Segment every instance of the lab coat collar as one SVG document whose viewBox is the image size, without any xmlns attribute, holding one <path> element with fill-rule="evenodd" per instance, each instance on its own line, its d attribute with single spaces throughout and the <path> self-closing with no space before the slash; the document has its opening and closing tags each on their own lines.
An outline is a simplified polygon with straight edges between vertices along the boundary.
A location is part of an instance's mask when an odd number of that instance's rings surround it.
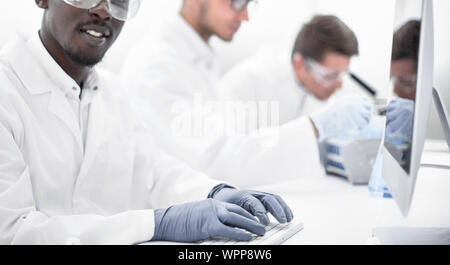
<svg viewBox="0 0 450 265">
<path fill-rule="evenodd" d="M 78 122 L 66 100 L 64 91 L 67 86 L 70 90 L 77 83 L 71 79 L 53 59 L 47 51 L 38 37 L 39 42 L 34 41 L 18 34 L 14 41 L 6 45 L 0 56 L 5 58 L 22 82 L 31 95 L 37 95 L 46 93 L 50 94 L 48 110 L 58 117 L 71 131 L 79 147 L 80 151 L 83 151 L 81 132 L 78 126 Z M 88 162 L 95 152 L 101 140 L 101 136 L 103 128 L 103 112 L 100 108 L 101 102 L 98 96 L 91 98 L 92 103 L 89 117 L 88 128 L 87 142 L 86 146 L 93 145 L 85 151 L 92 153 L 87 158 Z M 88 82 L 95 83 L 101 88 L 102 84 L 95 71 Z M 33 48 L 33 41 L 38 46 Z M 97 88 L 95 95 L 99 93 Z"/>
<path fill-rule="evenodd" d="M 82 166 L 79 173 L 79 182 L 80 184 L 88 174 L 96 155 L 98 149 L 104 141 L 105 117 L 103 101 L 97 99 L 96 103 L 91 105 L 89 118 L 88 123 L 88 130 L 87 134 L 85 154 Z"/>
<path fill-rule="evenodd" d="M 211 68 L 213 63 L 214 53 L 212 49 L 208 43 L 203 40 L 197 32 L 193 29 L 191 25 L 187 23 L 185 19 L 179 14 L 173 19 L 173 25 L 175 33 L 183 39 L 185 40 L 179 44 L 186 46 L 182 49 L 187 52 L 185 54 L 187 58 L 195 64 L 202 64 L 208 68 Z"/>
<path fill-rule="evenodd" d="M 27 43 L 28 48 L 35 56 L 42 68 L 46 73 L 49 79 L 53 81 L 57 88 L 61 89 L 64 95 L 67 95 L 73 98 L 79 98 L 81 91 L 81 89 L 77 83 L 60 67 L 49 53 L 43 44 L 38 34 L 33 34 L 29 41 Z M 95 70 L 92 68 L 83 86 L 83 90 L 91 92 L 90 94 L 97 94 L 100 87 L 98 83 L 98 76 Z"/>
<path fill-rule="evenodd" d="M 71 93 L 80 93 L 80 89 L 78 85 L 56 62 L 50 55 L 41 41 L 37 32 L 29 38 L 23 35 L 17 34 L 13 41 L 6 45 L 2 53 L 9 59 L 9 63 L 19 76 L 30 94 L 35 95 L 51 92 L 52 88 L 56 88 L 61 89 L 64 95 Z M 94 94 L 98 93 L 100 88 L 98 76 L 95 70 L 92 70 L 86 81 L 86 87 L 91 88 Z"/>
<path fill-rule="evenodd" d="M 53 81 L 55 86 L 61 89 L 65 92 L 69 89 L 73 87 L 78 87 L 75 81 L 66 74 L 62 69 L 55 61 L 48 52 L 40 39 L 39 34 L 33 34 L 30 39 L 26 43 L 27 48 L 32 54 L 49 80 Z"/>
</svg>

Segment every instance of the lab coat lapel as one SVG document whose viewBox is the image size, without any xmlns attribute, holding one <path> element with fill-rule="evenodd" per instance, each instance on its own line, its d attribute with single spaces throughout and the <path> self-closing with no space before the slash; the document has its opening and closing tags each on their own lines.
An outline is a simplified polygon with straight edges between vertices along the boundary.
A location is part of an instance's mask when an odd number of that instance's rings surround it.
<svg viewBox="0 0 450 265">
<path fill-rule="evenodd" d="M 85 178 L 88 173 L 91 166 L 95 159 L 98 149 L 104 141 L 104 134 L 105 136 L 104 127 L 104 120 L 105 116 L 103 103 L 101 99 L 102 98 L 101 91 L 100 94 L 95 97 L 90 105 L 89 116 L 86 140 L 85 149 L 85 154 L 82 166 L 79 175 L 79 181 L 81 181 Z"/>
<path fill-rule="evenodd" d="M 55 115 L 68 127 L 75 139 L 80 151 L 84 150 L 83 149 L 81 132 L 77 124 L 75 116 L 71 111 L 70 107 L 67 102 L 67 100 L 64 95 L 60 91 L 56 90 L 52 90 L 49 105 L 49 111 Z"/>
</svg>

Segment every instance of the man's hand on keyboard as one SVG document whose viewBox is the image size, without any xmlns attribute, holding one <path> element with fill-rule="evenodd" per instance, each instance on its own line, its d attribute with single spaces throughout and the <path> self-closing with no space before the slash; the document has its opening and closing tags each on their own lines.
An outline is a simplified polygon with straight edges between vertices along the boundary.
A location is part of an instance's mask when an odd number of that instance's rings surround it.
<svg viewBox="0 0 450 265">
<path fill-rule="evenodd" d="M 270 222 L 266 212 L 270 212 L 275 217 L 278 222 L 282 223 L 291 222 L 293 218 L 293 213 L 289 207 L 280 196 L 268 193 L 256 191 L 240 190 L 225 185 L 213 195 L 214 199 L 230 203 L 235 204 L 245 209 L 258 218 L 263 225 L 268 225 Z"/>
<path fill-rule="evenodd" d="M 236 205 L 211 199 L 201 201 L 173 206 L 166 209 L 161 209 L 155 210 L 155 232 L 152 241 L 194 242 L 211 238 L 227 238 L 240 241 L 250 241 L 253 237 L 247 231 L 260 236 L 265 235 L 265 228 L 247 211 Z"/>
</svg>

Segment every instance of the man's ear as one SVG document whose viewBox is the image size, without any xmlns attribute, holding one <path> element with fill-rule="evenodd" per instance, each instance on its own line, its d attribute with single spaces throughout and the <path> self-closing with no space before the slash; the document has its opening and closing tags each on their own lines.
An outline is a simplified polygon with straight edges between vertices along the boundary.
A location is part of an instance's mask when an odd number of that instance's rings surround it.
<svg viewBox="0 0 450 265">
<path fill-rule="evenodd" d="M 294 68 L 299 69 L 300 69 L 304 67 L 304 60 L 303 56 L 299 53 L 298 52 L 293 55 L 293 64 Z"/>
<path fill-rule="evenodd" d="M 48 0 L 35 0 L 36 3 L 38 7 L 42 8 L 43 9 L 47 9 L 48 7 Z"/>
</svg>

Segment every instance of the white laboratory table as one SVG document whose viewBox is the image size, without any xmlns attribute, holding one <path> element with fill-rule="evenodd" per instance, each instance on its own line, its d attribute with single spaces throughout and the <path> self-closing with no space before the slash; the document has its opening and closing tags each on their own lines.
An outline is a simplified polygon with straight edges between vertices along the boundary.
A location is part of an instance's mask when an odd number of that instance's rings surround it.
<svg viewBox="0 0 450 265">
<path fill-rule="evenodd" d="M 394 200 L 383 198 L 371 198 L 367 185 L 354 186 L 342 178 L 331 176 L 304 176 L 294 181 L 286 182 L 274 185 L 254 187 L 258 189 L 279 194 L 283 197 L 293 210 L 295 218 L 304 223 L 304 229 L 288 240 L 285 244 L 369 244 L 373 228 L 380 227 L 450 227 L 450 169 L 420 168 L 409 216 L 403 217 Z M 450 166 L 450 153 L 444 142 L 427 142 L 421 163 L 438 163 Z"/>
</svg>

